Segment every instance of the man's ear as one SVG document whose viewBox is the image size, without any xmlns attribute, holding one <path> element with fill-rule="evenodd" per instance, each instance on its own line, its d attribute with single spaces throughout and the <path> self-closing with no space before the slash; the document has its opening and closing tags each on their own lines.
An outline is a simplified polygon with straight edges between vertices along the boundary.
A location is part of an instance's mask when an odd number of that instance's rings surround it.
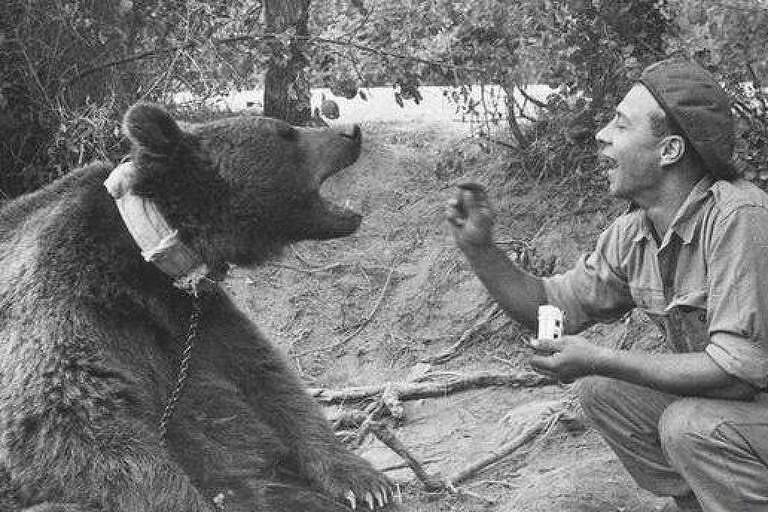
<svg viewBox="0 0 768 512">
<path fill-rule="evenodd" d="M 661 157 L 660 165 L 663 167 L 679 162 L 684 156 L 686 149 L 686 143 L 682 136 L 676 135 L 671 135 L 664 138 L 660 143 L 661 152 L 660 159 Z"/>
</svg>

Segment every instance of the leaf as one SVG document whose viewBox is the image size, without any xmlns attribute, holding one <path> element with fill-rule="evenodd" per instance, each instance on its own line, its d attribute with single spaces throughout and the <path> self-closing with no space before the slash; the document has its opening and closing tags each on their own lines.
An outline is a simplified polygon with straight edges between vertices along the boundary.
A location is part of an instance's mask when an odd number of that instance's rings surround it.
<svg viewBox="0 0 768 512">
<path fill-rule="evenodd" d="M 368 15 L 368 11 L 367 9 L 363 3 L 362 0 L 350 0 L 350 4 L 354 7 L 364 16 Z"/>
<path fill-rule="evenodd" d="M 362 89 L 359 89 L 358 92 L 358 94 L 363 101 L 367 101 L 367 96 Z"/>
<path fill-rule="evenodd" d="M 396 103 L 402 108 L 404 107 L 404 105 L 402 97 L 398 92 L 395 92 L 394 95 Z"/>
</svg>

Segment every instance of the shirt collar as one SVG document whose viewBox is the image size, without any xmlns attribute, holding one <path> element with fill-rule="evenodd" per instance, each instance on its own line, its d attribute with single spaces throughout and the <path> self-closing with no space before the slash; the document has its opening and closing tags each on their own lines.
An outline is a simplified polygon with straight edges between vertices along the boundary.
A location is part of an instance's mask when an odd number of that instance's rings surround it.
<svg viewBox="0 0 768 512">
<path fill-rule="evenodd" d="M 665 246 L 671 237 L 671 233 L 675 233 L 681 239 L 682 243 L 687 244 L 691 242 L 693 238 L 701 216 L 701 207 L 703 203 L 710 194 L 710 189 L 714 182 L 713 177 L 706 175 L 696 183 L 683 203 L 677 211 L 670 225 L 669 229 L 662 242 L 661 247 Z M 643 239 L 653 239 L 650 222 L 646 215 L 644 210 L 641 210 L 641 217 L 642 221 L 638 233 L 634 236 L 633 241 L 637 242 Z"/>
</svg>

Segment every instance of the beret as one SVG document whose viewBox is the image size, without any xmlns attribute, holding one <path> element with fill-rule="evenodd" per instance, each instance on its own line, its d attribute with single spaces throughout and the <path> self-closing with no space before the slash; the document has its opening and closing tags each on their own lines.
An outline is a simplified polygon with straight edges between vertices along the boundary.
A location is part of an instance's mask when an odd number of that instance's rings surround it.
<svg viewBox="0 0 768 512">
<path fill-rule="evenodd" d="M 720 179 L 731 179 L 737 174 L 731 163 L 731 158 L 735 143 L 735 125 L 729 98 L 723 89 L 710 73 L 696 63 L 682 59 L 667 59 L 653 64 L 644 69 L 639 80 L 650 92 L 673 123 L 678 126 L 684 136 L 701 159 L 708 172 L 714 177 Z"/>
</svg>

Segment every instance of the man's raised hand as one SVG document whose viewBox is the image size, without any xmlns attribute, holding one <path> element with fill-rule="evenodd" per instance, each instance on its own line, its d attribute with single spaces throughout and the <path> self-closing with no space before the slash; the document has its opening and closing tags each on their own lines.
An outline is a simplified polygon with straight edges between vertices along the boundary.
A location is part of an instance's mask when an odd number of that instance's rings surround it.
<svg viewBox="0 0 768 512">
<path fill-rule="evenodd" d="M 484 246 L 492 244 L 493 236 L 493 227 L 496 215 L 494 210 L 490 205 L 486 191 L 482 186 L 475 183 L 458 184 L 458 190 L 455 196 L 448 201 L 446 208 L 446 218 L 451 226 L 455 241 L 460 248 L 472 246 Z"/>
</svg>

